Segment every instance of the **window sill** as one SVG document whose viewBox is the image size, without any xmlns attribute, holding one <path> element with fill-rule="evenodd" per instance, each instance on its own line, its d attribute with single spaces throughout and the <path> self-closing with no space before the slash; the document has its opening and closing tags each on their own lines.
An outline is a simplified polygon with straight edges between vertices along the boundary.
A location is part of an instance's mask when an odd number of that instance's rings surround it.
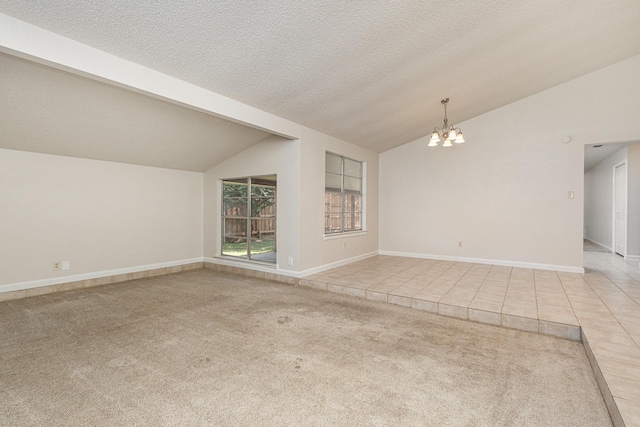
<svg viewBox="0 0 640 427">
<path fill-rule="evenodd" d="M 345 238 L 356 237 L 366 235 L 368 234 L 368 231 L 364 230 L 361 231 L 345 232 L 341 233 L 329 234 L 324 234 L 324 240 L 331 240 Z"/>
</svg>

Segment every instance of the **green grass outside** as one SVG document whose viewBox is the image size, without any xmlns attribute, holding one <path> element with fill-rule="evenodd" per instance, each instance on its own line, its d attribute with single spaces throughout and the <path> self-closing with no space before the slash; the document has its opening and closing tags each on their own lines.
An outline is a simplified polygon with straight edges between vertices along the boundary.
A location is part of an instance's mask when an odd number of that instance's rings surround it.
<svg viewBox="0 0 640 427">
<path fill-rule="evenodd" d="M 247 251 L 246 244 L 247 243 L 243 242 L 238 243 L 223 243 L 222 253 L 223 255 L 236 256 L 247 256 Z M 275 240 L 268 239 L 268 240 L 255 241 L 251 242 L 251 254 L 260 254 L 264 253 L 275 252 Z"/>
</svg>

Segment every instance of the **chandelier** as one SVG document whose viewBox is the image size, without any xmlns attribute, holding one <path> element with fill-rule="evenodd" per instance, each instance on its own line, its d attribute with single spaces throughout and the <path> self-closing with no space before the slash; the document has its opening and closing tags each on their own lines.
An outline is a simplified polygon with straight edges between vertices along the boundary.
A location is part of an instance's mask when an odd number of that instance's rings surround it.
<svg viewBox="0 0 640 427">
<path fill-rule="evenodd" d="M 450 98 L 446 98 L 440 101 L 444 106 L 444 113 L 445 111 L 444 122 L 442 128 L 435 127 L 428 145 L 430 147 L 438 146 L 438 142 L 440 142 L 440 137 L 444 139 L 443 147 L 452 147 L 452 142 L 457 143 L 464 143 L 465 141 L 461 130 L 453 125 L 449 125 L 447 115 L 447 104 Z"/>
</svg>

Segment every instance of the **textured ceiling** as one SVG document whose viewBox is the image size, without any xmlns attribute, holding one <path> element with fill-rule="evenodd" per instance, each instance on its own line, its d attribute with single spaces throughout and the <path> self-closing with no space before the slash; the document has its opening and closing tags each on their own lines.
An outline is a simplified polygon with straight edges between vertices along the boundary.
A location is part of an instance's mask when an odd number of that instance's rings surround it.
<svg viewBox="0 0 640 427">
<path fill-rule="evenodd" d="M 65 72 L 0 53 L 0 148 L 14 149 L 60 155 L 193 171 L 204 171 L 234 155 L 263 139 L 270 134 L 189 109 Z"/>
<path fill-rule="evenodd" d="M 0 0 L 0 12 L 78 41 L 345 140 L 380 152 L 425 135 L 442 122 L 441 98 L 450 97 L 449 116 L 453 122 L 463 121 L 605 66 L 640 53 L 640 0 L 628 0 L 446 1 L 311 1 L 195 0 L 179 2 L 172 0 L 144 0 L 126 3 L 120 0 L 56 0 Z"/>
</svg>

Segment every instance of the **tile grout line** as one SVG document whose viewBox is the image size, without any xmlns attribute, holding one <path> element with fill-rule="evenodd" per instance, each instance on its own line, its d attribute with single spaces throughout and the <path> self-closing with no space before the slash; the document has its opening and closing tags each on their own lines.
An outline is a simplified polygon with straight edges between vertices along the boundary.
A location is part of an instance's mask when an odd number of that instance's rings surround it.
<svg viewBox="0 0 640 427">
<path fill-rule="evenodd" d="M 616 321 L 629 337 L 634 344 L 640 349 L 640 346 L 633 338 L 631 334 L 627 328 L 620 322 L 612 310 L 600 296 L 593 288 L 587 279 L 585 277 L 585 281 L 593 291 Z M 610 279 L 606 276 L 602 275 L 608 280 L 628 298 L 635 302 L 634 300 L 625 293 Z"/>
<path fill-rule="evenodd" d="M 440 299 L 441 300 L 447 296 L 453 289 L 464 277 L 468 272 L 472 269 L 473 265 L 477 265 L 472 263 L 471 265 L 458 279 L 449 289 Z M 454 265 L 454 266 L 461 263 L 460 262 L 456 262 Z"/>
<path fill-rule="evenodd" d="M 600 271 L 600 273 L 623 293 L 640 307 L 640 303 L 638 303 L 635 299 L 625 292 L 625 290 L 620 287 L 614 280 L 605 274 L 603 273 L 605 272 Z M 623 274 L 640 286 L 640 282 L 620 270 L 622 274 Z"/>
<path fill-rule="evenodd" d="M 390 292 L 391 292 L 401 287 L 405 284 L 414 279 L 414 278 L 427 271 L 434 267 L 441 262 L 439 259 L 436 263 L 423 270 L 422 271 L 422 272 L 415 275 L 403 282 L 402 284 L 395 287 L 389 291 L 386 292 L 388 297 Z M 368 289 L 376 285 L 374 284 L 373 284 L 369 286 L 364 290 L 370 290 Z M 414 267 L 415 265 L 412 266 L 400 271 L 405 271 L 409 269 Z"/>
<path fill-rule="evenodd" d="M 586 284 L 591 290 L 613 318 L 624 331 L 629 335 L 627 331 L 610 309 L 602 299 L 599 294 L 595 291 L 589 282 L 584 278 L 584 274 L 581 274 L 583 280 Z M 578 318 L 578 322 L 580 323 L 580 321 Z"/>
<path fill-rule="evenodd" d="M 572 303 L 571 299 L 567 293 L 566 289 L 557 271 L 553 271 L 556 276 L 559 282 L 565 296 L 565 297 L 569 303 L 572 312 L 580 329 L 580 333 L 582 337 L 582 327 L 579 320 Z M 583 279 L 584 281 L 584 276 Z"/>
<path fill-rule="evenodd" d="M 507 287 L 505 290 L 504 298 L 500 310 L 501 319 L 502 319 L 502 315 L 504 308 L 504 306 L 509 289 L 509 285 L 511 281 L 511 277 L 513 273 L 513 267 L 510 267 L 509 273 L 509 277 L 507 281 Z"/>
<path fill-rule="evenodd" d="M 416 294 L 421 292 L 434 282 L 436 280 L 454 267 L 459 262 L 454 262 L 454 264 L 452 265 L 446 270 L 432 280 L 424 287 L 413 296 L 417 295 Z M 389 295 L 394 291 L 399 288 L 403 286 L 401 285 L 400 285 L 387 292 L 387 300 Z M 433 267 L 443 261 L 441 259 L 440 261 L 432 266 Z M 442 295 L 437 303 L 439 304 L 439 302 L 443 297 Z M 426 270 L 429 270 L 431 267 L 430 267 Z M 412 297 L 408 297 L 412 299 L 414 298 Z"/>
<path fill-rule="evenodd" d="M 470 305 L 472 304 L 480 290 L 486 281 L 489 274 L 493 268 L 494 266 L 492 265 L 485 275 L 480 285 L 476 290 L 471 300 L 467 306 L 467 318 L 469 317 L 469 313 Z M 504 298 L 503 301 L 504 303 Z"/>
</svg>

